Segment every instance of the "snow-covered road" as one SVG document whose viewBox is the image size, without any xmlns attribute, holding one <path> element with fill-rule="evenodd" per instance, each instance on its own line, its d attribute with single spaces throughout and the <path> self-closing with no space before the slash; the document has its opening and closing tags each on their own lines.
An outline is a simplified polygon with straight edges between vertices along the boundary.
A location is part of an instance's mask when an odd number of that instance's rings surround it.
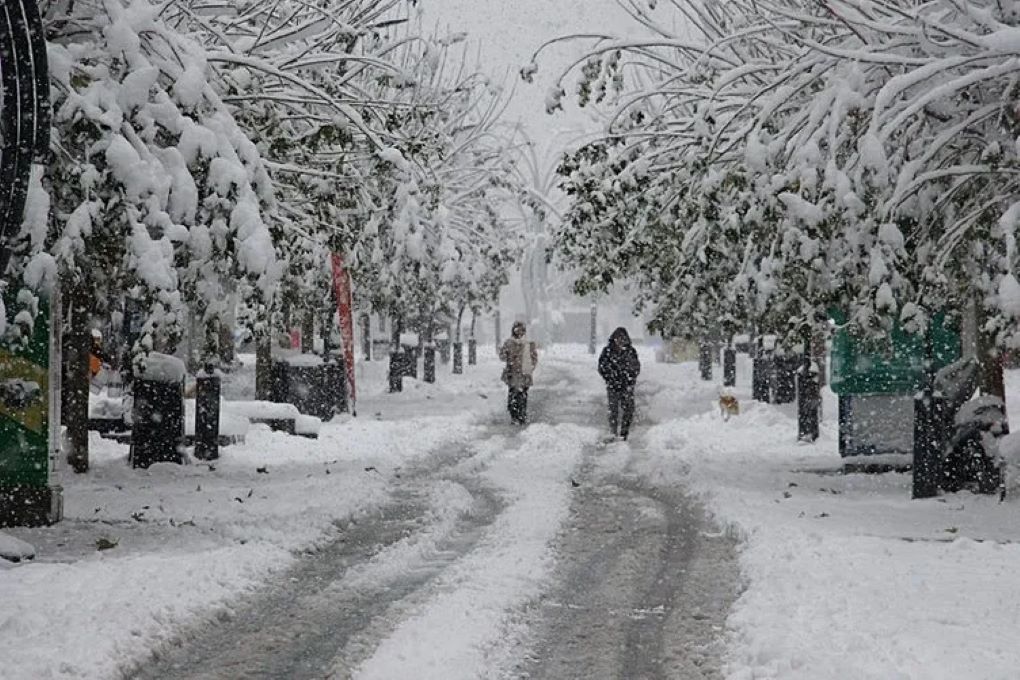
<svg viewBox="0 0 1020 680">
<path fill-rule="evenodd" d="M 396 477 L 390 499 L 367 515 L 337 525 L 330 540 L 209 621 L 181 632 L 125 675 L 137 679 L 332 678 L 631 677 L 718 677 L 722 647 L 717 642 L 736 589 L 737 571 L 732 542 L 708 529 L 702 510 L 678 489 L 652 486 L 626 471 L 627 452 L 643 443 L 600 445 L 602 402 L 569 364 L 551 364 L 543 374 L 550 387 L 536 389 L 531 403 L 533 424 L 524 430 L 508 426 L 498 414 L 469 443 L 439 446 Z"/>
</svg>

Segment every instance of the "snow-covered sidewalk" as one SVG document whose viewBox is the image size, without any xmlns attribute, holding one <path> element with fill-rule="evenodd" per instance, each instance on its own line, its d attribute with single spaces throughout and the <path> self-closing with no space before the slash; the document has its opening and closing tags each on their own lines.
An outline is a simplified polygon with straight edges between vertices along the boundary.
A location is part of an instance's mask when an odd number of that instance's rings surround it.
<svg viewBox="0 0 1020 680">
<path fill-rule="evenodd" d="M 837 450 L 835 397 L 828 393 L 821 439 L 812 445 L 795 444 L 796 424 L 794 408 L 753 403 L 746 387 L 750 367 L 741 364 L 740 415 L 724 423 L 717 411 L 718 386 L 698 381 L 693 364 L 659 367 L 645 376 L 659 385 L 651 390 L 651 410 L 663 421 L 650 429 L 640 465 L 651 478 L 687 483 L 702 496 L 718 521 L 742 537 L 741 567 L 747 588 L 729 616 L 727 677 L 736 680 L 771 678 L 814 680 L 959 679 L 1005 680 L 1018 677 L 1020 650 L 1015 637 L 1020 625 L 1020 502 L 961 493 L 923 501 L 910 500 L 910 474 L 843 474 Z M 1007 377 L 1014 389 L 1020 375 Z"/>
</svg>

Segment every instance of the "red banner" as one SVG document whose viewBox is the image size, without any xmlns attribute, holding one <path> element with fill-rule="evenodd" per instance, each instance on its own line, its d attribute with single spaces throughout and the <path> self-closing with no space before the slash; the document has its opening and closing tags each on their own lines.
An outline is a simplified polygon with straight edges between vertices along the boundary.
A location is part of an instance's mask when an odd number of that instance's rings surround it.
<svg viewBox="0 0 1020 680">
<path fill-rule="evenodd" d="M 351 413 L 355 412 L 354 406 L 356 398 L 355 385 L 353 303 L 351 279 L 349 274 L 344 268 L 342 254 L 334 253 L 331 258 L 334 290 L 337 303 L 339 323 L 344 354 L 348 388 L 348 394 Z"/>
</svg>

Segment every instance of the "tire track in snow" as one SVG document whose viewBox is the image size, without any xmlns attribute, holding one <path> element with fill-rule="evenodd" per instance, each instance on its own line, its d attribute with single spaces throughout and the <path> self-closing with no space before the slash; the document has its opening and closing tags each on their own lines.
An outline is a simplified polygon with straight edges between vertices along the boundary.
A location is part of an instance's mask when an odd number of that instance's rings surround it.
<svg viewBox="0 0 1020 680">
<path fill-rule="evenodd" d="M 631 443 L 587 449 L 579 488 L 566 527 L 557 546 L 558 567 L 555 586 L 532 609 L 529 619 L 532 627 L 528 649 L 520 651 L 521 660 L 505 677 L 562 680 L 601 678 L 708 680 L 722 677 L 723 632 L 728 611 L 739 592 L 739 572 L 734 539 L 714 531 L 702 508 L 679 488 L 664 487 L 633 473 L 631 466 L 644 447 L 640 433 Z M 639 407 L 646 396 L 639 392 Z"/>
<path fill-rule="evenodd" d="M 372 629 L 388 610 L 416 594 L 474 545 L 498 513 L 502 502 L 493 490 L 473 480 L 445 480 L 448 469 L 476 454 L 472 447 L 453 452 L 446 451 L 416 468 L 395 493 L 393 501 L 357 519 L 339 524 L 336 538 L 304 556 L 293 567 L 274 577 L 265 587 L 240 599 L 233 606 L 216 611 L 209 621 L 180 632 L 147 661 L 125 672 L 122 677 L 141 680 L 201 679 L 206 680 L 323 678 L 335 665 L 337 652 Z"/>
<path fill-rule="evenodd" d="M 352 671 L 346 664 L 334 677 L 364 680 L 392 680 L 396 678 L 414 678 L 418 680 L 469 680 L 492 677 L 496 669 L 509 666 L 508 655 L 516 648 L 515 641 L 525 631 L 514 619 L 545 586 L 554 568 L 551 547 L 567 515 L 572 490 L 569 479 L 575 474 L 584 446 L 595 439 L 594 430 L 570 424 L 554 426 L 536 423 L 520 433 L 518 448 L 504 447 L 494 440 L 489 463 L 480 474 L 485 483 L 500 489 L 505 505 L 480 542 L 433 583 L 433 594 L 420 608 L 401 621 L 370 658 Z"/>
</svg>

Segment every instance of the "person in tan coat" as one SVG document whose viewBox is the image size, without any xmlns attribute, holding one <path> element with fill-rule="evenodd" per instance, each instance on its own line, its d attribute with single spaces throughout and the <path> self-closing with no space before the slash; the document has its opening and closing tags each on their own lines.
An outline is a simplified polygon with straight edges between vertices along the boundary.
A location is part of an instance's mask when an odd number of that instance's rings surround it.
<svg viewBox="0 0 1020 680">
<path fill-rule="evenodd" d="M 525 323 L 517 321 L 513 325 L 511 338 L 504 342 L 499 351 L 499 357 L 505 364 L 501 379 L 508 387 L 508 411 L 513 422 L 519 424 L 527 424 L 527 399 L 528 389 L 533 385 L 533 374 L 538 361 L 536 344 L 527 338 Z"/>
</svg>

